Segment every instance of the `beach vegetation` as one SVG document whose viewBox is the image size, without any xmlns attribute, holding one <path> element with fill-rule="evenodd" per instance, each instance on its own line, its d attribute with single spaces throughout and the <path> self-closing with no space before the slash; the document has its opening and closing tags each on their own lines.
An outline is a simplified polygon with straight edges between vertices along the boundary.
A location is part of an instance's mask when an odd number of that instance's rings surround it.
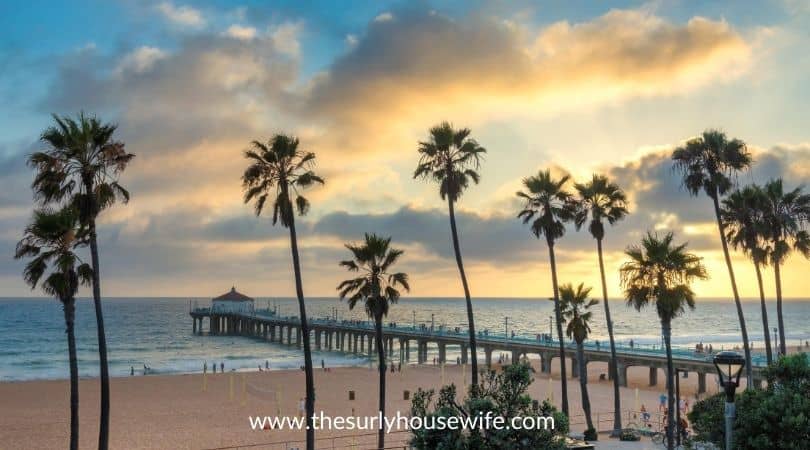
<svg viewBox="0 0 810 450">
<path fill-rule="evenodd" d="M 674 373 L 671 342 L 671 322 L 688 309 L 695 309 L 695 294 L 690 285 L 693 281 L 707 279 L 708 275 L 700 257 L 688 252 L 686 244 L 675 245 L 673 233 L 668 233 L 662 236 L 648 232 L 639 245 L 631 245 L 625 252 L 629 259 L 620 268 L 621 282 L 627 304 L 638 310 L 654 305 L 660 320 L 666 353 L 667 365 L 666 377 L 667 399 L 666 439 L 668 449 L 672 450 L 674 443 L 674 418 L 675 414 Z"/>
<path fill-rule="evenodd" d="M 562 389 L 562 410 L 565 415 L 569 413 L 567 386 L 566 354 L 562 325 L 562 319 L 558 285 L 557 268 L 555 256 L 555 243 L 564 236 L 566 229 L 565 224 L 574 220 L 577 207 L 576 200 L 566 187 L 570 180 L 570 176 L 564 175 L 558 178 L 554 177 L 549 170 L 542 170 L 535 175 L 523 179 L 523 185 L 526 191 L 519 191 L 515 194 L 523 201 L 524 205 L 518 216 L 525 224 L 529 224 L 531 232 L 536 238 L 545 238 L 549 254 L 551 273 L 555 318 L 560 360 L 560 377 Z"/>
<path fill-rule="evenodd" d="M 437 394 L 435 390 L 418 390 L 414 395 L 411 406 L 411 417 L 419 417 L 428 422 L 438 417 L 453 418 L 460 422 L 473 418 L 499 417 L 506 425 L 522 418 L 547 418 L 541 427 L 499 427 L 489 426 L 436 429 L 424 428 L 412 429 L 411 447 L 420 450 L 494 450 L 498 449 L 535 450 L 562 450 L 567 448 L 564 440 L 569 431 L 567 415 L 561 413 L 547 401 L 533 400 L 528 393 L 528 388 L 533 381 L 531 364 L 524 361 L 504 366 L 502 371 L 488 371 L 484 373 L 480 386 L 475 389 L 471 388 L 465 397 L 459 401 L 456 386 L 452 384 L 441 388 Z"/>
<path fill-rule="evenodd" d="M 444 122 L 429 129 L 429 139 L 418 144 L 419 162 L 412 177 L 438 183 L 440 199 L 447 201 L 452 240 L 455 258 L 465 296 L 469 338 L 472 385 L 478 385 L 478 369 L 476 331 L 471 296 L 462 258 L 459 231 L 458 233 L 455 214 L 455 205 L 471 183 L 478 184 L 480 180 L 479 170 L 481 161 L 486 151 L 471 135 L 471 130 L 467 128 L 456 129 L 448 122 Z"/>
<path fill-rule="evenodd" d="M 767 228 L 765 224 L 765 199 L 763 190 L 758 185 L 750 185 L 732 192 L 723 200 L 721 211 L 721 219 L 724 225 L 727 240 L 734 248 L 742 251 L 753 263 L 757 279 L 767 363 L 771 364 L 773 360 L 772 346 L 770 339 L 770 331 L 763 279 L 762 270 L 768 263 Z"/>
<path fill-rule="evenodd" d="M 97 117 L 79 113 L 76 118 L 65 116 L 53 115 L 54 124 L 42 133 L 41 140 L 47 148 L 29 155 L 28 163 L 36 172 L 31 186 L 36 200 L 42 205 L 70 204 L 77 212 L 81 225 L 86 228 L 91 256 L 93 301 L 95 309 L 100 371 L 100 420 L 98 446 L 99 450 L 107 450 L 109 443 L 110 400 L 108 356 L 101 299 L 100 264 L 96 224 L 99 214 L 119 201 L 127 204 L 131 195 L 119 182 L 119 177 L 136 155 L 127 152 L 124 143 L 113 138 L 118 125 L 103 122 Z"/>
<path fill-rule="evenodd" d="M 736 395 L 736 417 L 734 425 L 734 437 L 735 447 L 739 449 L 805 449 L 810 441 L 810 361 L 807 354 L 801 353 L 787 356 L 781 356 L 763 372 L 767 381 L 767 388 L 763 390 L 747 390 Z M 724 411 L 725 393 L 719 393 L 696 403 L 688 416 L 696 433 L 694 440 L 710 442 L 722 449 L 725 441 Z"/>
<path fill-rule="evenodd" d="M 588 182 L 573 185 L 578 193 L 577 202 L 577 209 L 574 222 L 578 231 L 587 223 L 587 229 L 596 241 L 604 310 L 609 340 L 612 361 L 617 361 L 613 323 L 610 311 L 603 254 L 603 242 L 605 235 L 605 224 L 614 225 L 625 218 L 629 214 L 626 195 L 620 187 L 603 175 L 594 174 Z M 612 436 L 616 437 L 622 431 L 621 418 L 621 404 L 619 380 L 616 364 L 610 364 L 609 368 L 613 382 L 614 420 Z"/>
<path fill-rule="evenodd" d="M 379 400 L 378 407 L 381 417 L 385 417 L 386 391 L 386 360 L 383 331 L 383 318 L 387 316 L 390 306 L 398 302 L 401 295 L 400 289 L 410 290 L 408 275 L 402 272 L 393 272 L 393 267 L 404 252 L 390 246 L 391 238 L 386 238 L 373 234 L 366 233 L 362 243 L 345 245 L 352 255 L 352 259 L 341 261 L 339 265 L 359 276 L 341 282 L 337 287 L 341 300 L 346 300 L 350 309 L 354 309 L 358 304 L 362 304 L 367 315 L 373 319 L 375 328 L 375 342 L 378 358 L 379 384 Z M 378 448 L 384 449 L 385 431 L 383 426 L 378 431 Z"/>
<path fill-rule="evenodd" d="M 16 259 L 29 258 L 23 272 L 24 281 L 33 289 L 40 285 L 44 292 L 60 301 L 63 309 L 68 347 L 70 379 L 70 432 L 69 449 L 75 450 L 79 448 L 79 381 L 77 354 L 75 336 L 75 302 L 80 285 L 90 285 L 92 281 L 92 267 L 83 261 L 74 250 L 87 244 L 86 229 L 80 228 L 78 212 L 71 206 L 57 210 L 41 209 L 35 211 L 31 222 L 25 229 L 23 238 L 17 244 L 14 255 Z"/>
<path fill-rule="evenodd" d="M 592 419 L 591 408 L 587 384 L 587 367 L 584 354 L 584 343 L 591 331 L 590 324 L 593 318 L 593 312 L 589 309 L 598 304 L 598 300 L 588 298 L 592 289 L 580 283 L 575 289 L 570 283 L 560 286 L 560 300 L 562 317 L 566 324 L 566 336 L 576 342 L 577 347 L 578 377 L 580 381 L 581 399 L 582 408 L 585 416 L 587 428 L 585 432 L 586 440 L 596 440 L 596 430 Z"/>
<path fill-rule="evenodd" d="M 785 190 L 783 180 L 779 178 L 768 181 L 763 187 L 763 199 L 765 235 L 768 242 L 769 263 L 773 266 L 776 291 L 777 317 L 779 340 L 779 354 L 786 355 L 786 332 L 784 324 L 781 268 L 791 253 L 795 251 L 806 258 L 810 258 L 810 233 L 804 228 L 810 220 L 810 194 L 805 193 L 801 186 L 789 191 Z"/>
<path fill-rule="evenodd" d="M 310 338 L 304 294 L 295 218 L 296 213 L 302 216 L 309 212 L 310 202 L 302 193 L 303 190 L 317 184 L 324 184 L 324 180 L 313 171 L 316 155 L 299 149 L 300 140 L 296 137 L 276 133 L 268 142 L 252 141 L 250 148 L 243 153 L 249 164 L 242 176 L 242 185 L 244 193 L 244 203 L 253 203 L 256 216 L 262 215 L 267 204 L 272 210 L 272 225 L 280 222 L 283 227 L 288 229 L 301 328 L 303 339 L 305 380 L 306 389 L 305 406 L 307 426 L 306 431 L 307 450 L 313 450 L 315 445 L 313 420 L 314 412 L 314 381 Z"/>
<path fill-rule="evenodd" d="M 682 146 L 676 148 L 672 154 L 675 170 L 682 174 L 682 184 L 692 196 L 698 196 L 702 191 L 711 199 L 725 261 L 730 280 L 738 318 L 746 363 L 747 388 L 753 386 L 752 363 L 749 338 L 735 275 L 728 246 L 724 222 L 722 222 L 720 200 L 735 186 L 737 173 L 749 169 L 752 163 L 752 158 L 745 143 L 738 139 L 729 139 L 723 132 L 716 130 L 706 130 L 699 136 L 689 140 Z"/>
</svg>

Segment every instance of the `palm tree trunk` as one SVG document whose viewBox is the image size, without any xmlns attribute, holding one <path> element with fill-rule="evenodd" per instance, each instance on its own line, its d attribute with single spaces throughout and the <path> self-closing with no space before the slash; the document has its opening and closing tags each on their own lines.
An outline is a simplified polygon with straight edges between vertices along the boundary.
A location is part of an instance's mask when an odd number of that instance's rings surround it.
<svg viewBox="0 0 810 450">
<path fill-rule="evenodd" d="M 668 450 L 673 450 L 674 446 L 674 413 L 675 409 L 674 386 L 674 369 L 672 357 L 671 340 L 671 324 L 669 320 L 662 319 L 662 332 L 665 342 L 667 362 L 667 377 L 666 384 L 668 396 L 667 400 L 668 404 L 667 408 L 666 439 Z"/>
<path fill-rule="evenodd" d="M 584 348 L 583 343 L 579 342 L 577 344 L 577 354 L 579 369 L 579 376 L 582 401 L 582 407 L 585 415 L 587 428 L 595 430 L 591 415 L 591 409 L 587 385 L 587 373 L 584 354 Z"/>
<path fill-rule="evenodd" d="M 63 303 L 63 308 L 65 320 L 68 345 L 70 377 L 70 450 L 78 450 L 79 446 L 79 402 L 78 369 L 75 338 L 74 328 L 75 318 L 75 299 L 69 299 Z"/>
<path fill-rule="evenodd" d="M 756 260 L 754 263 L 758 284 L 761 306 L 761 311 L 764 334 L 764 341 L 765 343 L 767 362 L 769 366 L 772 362 L 772 350 L 771 346 L 767 310 L 763 282 L 760 265 Z"/>
<path fill-rule="evenodd" d="M 779 339 L 779 355 L 786 355 L 786 346 L 785 331 L 782 306 L 782 295 L 781 274 L 780 263 L 775 261 L 774 265 L 777 305 L 777 315 Z"/>
<path fill-rule="evenodd" d="M 294 214 L 290 213 L 290 237 L 297 298 L 298 300 L 304 351 L 306 395 L 305 406 L 307 416 L 306 421 L 307 426 L 306 433 L 307 450 L 314 450 L 315 446 L 314 428 L 313 424 L 314 408 L 314 382 L 310 343 L 310 337 L 303 290 L 297 238 L 294 219 Z"/>
<path fill-rule="evenodd" d="M 557 334 L 559 345 L 559 353 L 561 368 L 561 372 L 560 376 L 561 380 L 562 411 L 567 416 L 569 416 L 569 410 L 567 390 L 567 365 L 564 339 L 562 325 L 562 319 L 560 305 L 556 267 L 556 262 L 554 250 L 554 243 L 552 239 L 547 239 L 552 276 L 553 293 Z"/>
<path fill-rule="evenodd" d="M 746 389 L 750 389 L 754 386 L 753 381 L 753 371 L 750 347 L 745 320 L 731 260 L 729 251 L 726 239 L 724 226 L 722 222 L 718 195 L 716 193 L 712 197 L 718 228 L 725 260 L 729 274 L 730 279 L 741 332 L 746 363 Z"/>
<path fill-rule="evenodd" d="M 471 385 L 476 388 L 478 384 L 478 374 L 476 342 L 476 335 L 473 310 L 470 293 L 462 259 L 454 211 L 454 202 L 448 194 L 448 204 L 452 238 L 456 260 L 462 283 L 465 295 L 467 312 L 470 347 L 471 371 Z"/>
<path fill-rule="evenodd" d="M 611 437 L 616 437 L 620 436 L 622 427 L 621 422 L 621 406 L 620 391 L 616 353 L 613 325 L 611 317 L 607 292 L 605 271 L 603 259 L 602 239 L 597 239 L 597 247 L 602 289 L 605 313 L 610 344 L 611 358 L 612 364 L 609 364 L 610 375 L 613 381 L 614 399 L 614 423 Z"/>
<path fill-rule="evenodd" d="M 98 446 L 99 450 L 107 450 L 109 442 L 110 394 L 106 337 L 103 316 L 100 292 L 100 267 L 96 228 L 95 218 L 90 218 L 88 224 L 90 239 L 91 260 L 92 264 L 93 297 L 97 326 L 97 333 L 99 357 L 101 390 L 99 435 Z M 92 192 L 91 188 L 87 192 Z"/>
<path fill-rule="evenodd" d="M 382 315 L 375 315 L 375 345 L 377 345 L 379 378 L 379 412 L 381 417 L 385 418 L 385 404 L 386 382 L 386 358 L 383 343 Z M 378 432 L 378 449 L 384 449 L 385 431 L 384 423 L 381 423 Z"/>
</svg>

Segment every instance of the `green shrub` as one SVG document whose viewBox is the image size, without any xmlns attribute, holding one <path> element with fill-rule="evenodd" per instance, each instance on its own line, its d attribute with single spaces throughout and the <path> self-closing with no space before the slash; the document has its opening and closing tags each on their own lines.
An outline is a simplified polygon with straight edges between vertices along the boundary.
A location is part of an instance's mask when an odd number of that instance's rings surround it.
<svg viewBox="0 0 810 450">
<path fill-rule="evenodd" d="M 741 449 L 777 449 L 796 450 L 810 448 L 810 363 L 805 353 L 780 358 L 764 371 L 768 386 L 765 390 L 748 389 L 736 395 L 736 420 L 734 426 L 735 447 Z M 725 436 L 724 411 L 725 394 L 717 394 L 695 404 L 693 411 L 688 414 L 696 434 L 694 440 L 711 442 L 723 448 Z"/>
<path fill-rule="evenodd" d="M 585 430 L 584 435 L 584 440 L 587 441 L 597 441 L 598 439 L 597 431 L 593 428 L 589 428 Z"/>
<path fill-rule="evenodd" d="M 434 390 L 418 390 L 412 398 L 411 415 L 429 422 L 443 420 L 446 424 L 449 418 L 457 419 L 490 415 L 504 418 L 506 425 L 515 417 L 552 417 L 554 424 L 553 429 L 516 429 L 511 427 L 498 430 L 492 427 L 480 429 L 412 429 L 411 445 L 418 450 L 487 450 L 505 449 L 526 450 L 532 449 L 545 450 L 562 450 L 566 448 L 563 438 L 569 431 L 569 423 L 566 416 L 556 410 L 551 404 L 534 400 L 526 393 L 532 381 L 531 368 L 526 362 L 507 366 L 499 373 L 492 371 L 487 372 L 479 386 L 471 386 L 466 398 L 459 404 L 456 400 L 456 385 L 443 386 L 437 396 Z"/>
<path fill-rule="evenodd" d="M 641 438 L 640 433 L 634 430 L 628 429 L 623 429 L 620 435 L 620 441 L 640 441 Z"/>
</svg>

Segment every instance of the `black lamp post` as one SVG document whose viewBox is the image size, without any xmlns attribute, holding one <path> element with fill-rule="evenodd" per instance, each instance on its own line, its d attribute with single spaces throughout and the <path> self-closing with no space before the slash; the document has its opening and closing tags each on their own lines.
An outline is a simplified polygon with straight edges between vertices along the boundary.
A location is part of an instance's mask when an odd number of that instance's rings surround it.
<svg viewBox="0 0 810 450">
<path fill-rule="evenodd" d="M 719 353 L 714 357 L 713 362 L 717 370 L 721 386 L 723 386 L 726 394 L 725 413 L 725 432 L 726 448 L 729 449 L 733 448 L 733 425 L 736 414 L 734 400 L 735 402 L 735 391 L 739 384 L 740 377 L 745 363 L 745 358 L 737 352 L 724 351 Z"/>
</svg>

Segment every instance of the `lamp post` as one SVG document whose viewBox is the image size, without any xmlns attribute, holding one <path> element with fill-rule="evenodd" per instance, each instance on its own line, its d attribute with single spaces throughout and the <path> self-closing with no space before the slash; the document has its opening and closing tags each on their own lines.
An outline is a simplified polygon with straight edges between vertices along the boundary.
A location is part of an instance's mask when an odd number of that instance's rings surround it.
<svg viewBox="0 0 810 450">
<path fill-rule="evenodd" d="M 433 313 L 431 313 L 431 332 L 435 331 L 434 330 L 435 322 L 435 314 Z"/>
<path fill-rule="evenodd" d="M 740 376 L 745 363 L 745 358 L 737 352 L 724 351 L 719 353 L 714 357 L 713 362 L 717 370 L 721 386 L 723 386 L 726 394 L 725 413 L 725 434 L 726 448 L 729 449 L 733 448 L 733 426 L 736 414 L 734 400 L 735 402 L 735 391 L 739 384 Z"/>
<path fill-rule="evenodd" d="M 416 329 L 416 315 L 415 310 L 412 310 L 413 320 L 413 328 Z"/>
<path fill-rule="evenodd" d="M 549 316 L 549 340 L 552 340 L 553 332 L 553 325 L 552 327 L 553 320 L 553 316 Z"/>
<path fill-rule="evenodd" d="M 508 330 L 508 323 L 509 317 L 504 317 L 505 334 L 505 338 L 508 339 L 509 339 Z"/>
</svg>

